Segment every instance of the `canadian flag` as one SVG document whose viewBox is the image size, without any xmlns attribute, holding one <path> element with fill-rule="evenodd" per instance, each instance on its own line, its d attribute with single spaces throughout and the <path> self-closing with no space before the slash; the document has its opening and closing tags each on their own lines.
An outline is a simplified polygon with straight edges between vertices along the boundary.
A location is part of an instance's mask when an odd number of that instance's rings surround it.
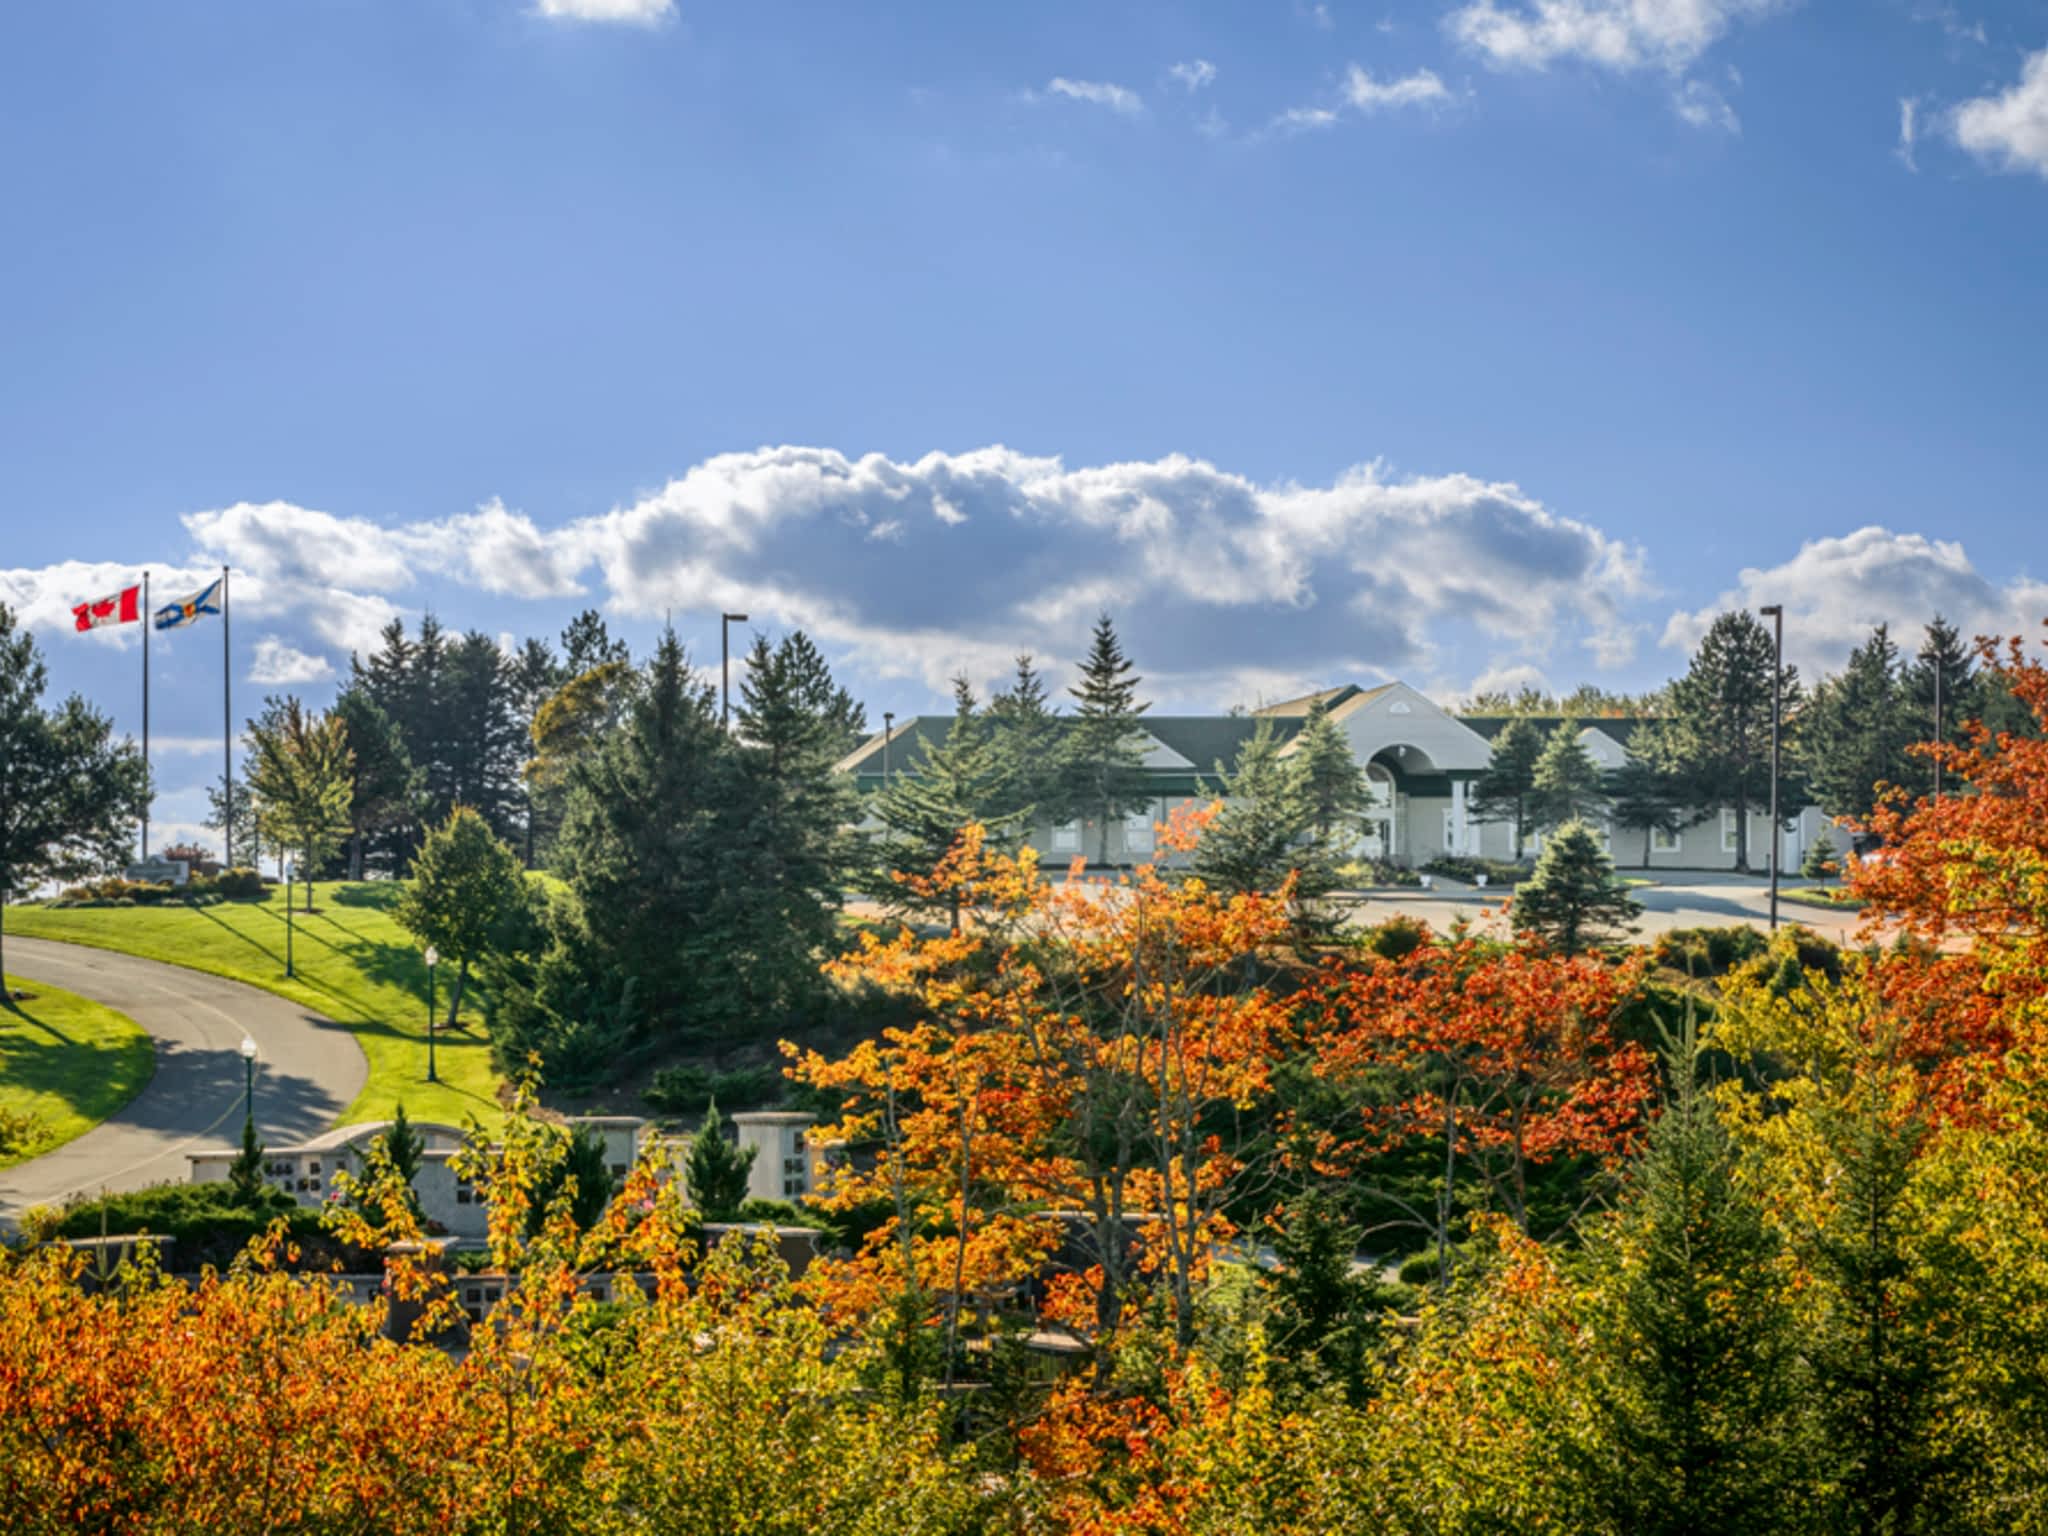
<svg viewBox="0 0 2048 1536">
<path fill-rule="evenodd" d="M 73 610 L 77 630 L 81 632 L 98 627 L 139 621 L 141 617 L 141 588 L 139 584 L 124 588 L 115 594 L 74 605 Z"/>
</svg>

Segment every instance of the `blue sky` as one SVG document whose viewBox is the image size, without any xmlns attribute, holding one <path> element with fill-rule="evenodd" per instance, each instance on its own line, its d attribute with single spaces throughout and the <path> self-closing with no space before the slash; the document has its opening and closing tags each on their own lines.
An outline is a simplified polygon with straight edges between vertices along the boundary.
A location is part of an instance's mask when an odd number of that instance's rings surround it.
<svg viewBox="0 0 2048 1536">
<path fill-rule="evenodd" d="M 1914 626 L 1937 606 L 1971 627 L 2010 631 L 2048 614 L 2039 556 L 2048 374 L 2048 3 L 1939 6 L 1907 0 L 1479 0 L 1475 3 L 867 5 L 686 0 L 69 0 L 0 11 L 0 592 L 38 628 L 55 675 L 137 725 L 134 636 L 66 634 L 65 609 L 148 564 L 166 585 L 237 566 L 237 691 L 327 693 L 349 650 L 394 613 L 523 636 L 594 604 L 643 643 L 666 613 L 713 665 L 720 608 L 814 630 L 877 716 L 931 706 L 954 669 L 988 679 L 1023 647 L 1062 663 L 1106 605 L 1165 703 L 1207 708 L 1340 678 L 1397 675 L 1448 696 L 1484 680 L 1653 684 L 1683 665 L 1684 644 L 1718 605 L 1785 600 L 1792 655 L 1824 668 L 1877 618 Z M 218 714 L 218 636 L 202 627 L 157 651 L 162 816 L 195 820 Z"/>
</svg>

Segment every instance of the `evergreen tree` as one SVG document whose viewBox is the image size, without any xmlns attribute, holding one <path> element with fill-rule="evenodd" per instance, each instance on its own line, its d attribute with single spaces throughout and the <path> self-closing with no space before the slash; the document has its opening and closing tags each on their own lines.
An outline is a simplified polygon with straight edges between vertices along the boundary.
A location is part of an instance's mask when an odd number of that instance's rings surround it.
<svg viewBox="0 0 2048 1536">
<path fill-rule="evenodd" d="M 264 715 L 248 723 L 252 750 L 251 783 L 268 841 L 275 847 L 295 853 L 301 861 L 307 911 L 312 912 L 315 876 L 350 834 L 353 764 L 342 719 L 337 715 L 314 716 L 294 696 L 281 700 L 267 700 Z"/>
<path fill-rule="evenodd" d="M 396 727 L 363 684 L 352 682 L 338 694 L 332 712 L 341 722 L 351 763 L 351 780 L 348 879 L 364 879 L 366 854 L 378 839 L 413 824 L 416 812 L 417 778 Z"/>
<path fill-rule="evenodd" d="M 1824 883 L 1839 870 L 1838 851 L 1827 829 L 1822 828 L 1806 851 L 1800 871 L 1804 877 Z"/>
<path fill-rule="evenodd" d="M 482 815 L 494 833 L 507 840 L 521 835 L 519 771 L 527 752 L 528 738 L 513 695 L 510 666 L 495 640 L 480 631 L 470 631 L 448 648 L 440 688 L 442 771 L 438 794 L 429 793 L 429 824 L 445 819 L 457 804 L 469 806 Z"/>
<path fill-rule="evenodd" d="M 1012 685 L 993 694 L 987 712 L 995 745 L 1006 771 L 1014 804 L 1002 808 L 1019 814 L 1020 820 L 1059 824 L 1073 813 L 1063 800 L 1062 722 L 1051 706 L 1048 691 L 1029 653 L 1018 656 Z"/>
<path fill-rule="evenodd" d="M 568 1193 L 570 1218 L 578 1232 L 589 1232 L 601 1221 L 615 1191 L 615 1180 L 606 1161 L 603 1137 L 589 1126 L 577 1125 L 560 1132 L 560 1141 L 555 1154 L 538 1177 L 527 1219 L 529 1238 L 539 1233 L 545 1225 L 551 1206 Z"/>
<path fill-rule="evenodd" d="M 115 743 L 110 722 L 74 694 L 53 712 L 42 707 L 48 674 L 32 636 L 18 627 L 13 610 L 0 603 L 0 925 L 8 901 L 46 880 L 72 878 L 120 864 L 147 797 L 147 771 L 133 743 Z"/>
<path fill-rule="evenodd" d="M 1768 802 L 1775 651 L 1772 633 L 1746 611 L 1730 611 L 1715 618 L 1685 673 L 1672 687 L 1673 712 L 1691 747 L 1696 808 L 1706 815 L 1730 806 L 1736 814 L 1736 869 L 1749 871 L 1749 812 L 1754 805 Z M 1797 715 L 1801 696 L 1795 667 L 1786 666 L 1777 679 L 1782 692 L 1782 718 L 1788 723 Z M 1781 804 L 1793 799 L 1781 791 Z"/>
<path fill-rule="evenodd" d="M 252 1115 L 245 1115 L 239 1150 L 229 1167 L 228 1180 L 237 1197 L 244 1202 L 253 1202 L 264 1190 L 265 1152 L 258 1138 Z"/>
<path fill-rule="evenodd" d="M 621 1017 L 624 988 L 634 988 L 634 1030 L 722 1028 L 758 1022 L 741 987 L 726 926 L 729 887 L 721 877 L 720 858 L 736 828 L 729 812 L 744 805 L 733 738 L 720 727 L 713 689 L 693 676 L 683 648 L 670 630 L 627 695 L 620 724 L 569 765 L 567 809 L 559 842 L 558 868 L 572 899 L 558 905 L 554 941 L 561 951 L 543 970 L 539 1001 L 555 1019 L 571 1025 Z"/>
<path fill-rule="evenodd" d="M 1542 733 L 1528 718 L 1511 719 L 1493 740 L 1489 767 L 1473 784 L 1473 810 L 1480 820 L 1509 822 L 1513 829 L 1513 859 L 1522 860 L 1525 836 L 1532 824 L 1536 766 L 1545 746 Z"/>
<path fill-rule="evenodd" d="M 410 1189 L 421 1168 L 425 1149 L 424 1139 L 411 1123 L 402 1101 L 396 1105 L 393 1120 L 381 1137 L 393 1170 Z"/>
<path fill-rule="evenodd" d="M 1510 916 L 1516 931 L 1568 956 L 1622 937 L 1642 908 L 1620 883 L 1595 831 L 1583 821 L 1566 822 L 1546 843 L 1530 878 L 1517 885 Z"/>
<path fill-rule="evenodd" d="M 1697 1050 L 1690 1023 L 1669 1064 L 1673 1095 L 1654 1124 L 1615 1221 L 1589 1246 L 1588 1264 L 1595 1277 L 1593 1432 L 1585 1473 L 1609 1529 L 1632 1533 L 1730 1536 L 1786 1530 L 1788 1507 L 1808 1494 L 1799 1482 L 1800 1381 L 1780 1250 L 1757 1194 L 1739 1178 L 1736 1150 L 1697 1078 Z"/>
<path fill-rule="evenodd" d="M 1617 828 L 1643 833 L 1643 865 L 1650 864 L 1654 834 L 1661 832 L 1674 837 L 1698 820 L 1697 802 L 1688 782 L 1682 733 L 1667 719 L 1642 723 L 1629 739 L 1627 761 L 1609 776 L 1606 788 L 1612 803 L 1612 818 Z"/>
<path fill-rule="evenodd" d="M 1842 675 L 1822 680 L 1800 717 L 1798 736 L 1799 758 L 1804 776 L 1821 806 L 1833 817 L 1867 818 L 1884 786 L 1906 785 L 1917 776 L 1906 749 L 1924 733 L 1917 732 L 1897 649 L 1890 639 L 1887 625 L 1879 624 L 1866 642 L 1851 653 Z"/>
<path fill-rule="evenodd" d="M 1064 760 L 1065 805 L 1097 822 L 1099 862 L 1107 865 L 1110 822 L 1151 804 L 1151 794 L 1143 769 L 1142 730 L 1137 720 L 1150 705 L 1137 699 L 1138 678 L 1121 647 L 1109 614 L 1103 613 L 1095 626 L 1089 655 L 1081 665 L 1080 681 L 1069 691 L 1079 704 L 1067 733 Z"/>
<path fill-rule="evenodd" d="M 540 826 L 540 808 L 531 771 L 534 755 L 533 731 L 540 709 L 569 677 L 544 639 L 528 638 L 508 663 L 507 679 L 513 716 L 518 730 L 519 771 L 516 783 L 517 809 L 521 825 L 522 862 L 526 868 L 533 869 L 546 836 L 553 835 L 553 823 L 544 829 Z"/>
<path fill-rule="evenodd" d="M 734 944 L 750 968 L 749 993 L 763 1006 L 782 1013 L 815 1000 L 821 993 L 820 960 L 834 940 L 843 893 L 855 869 L 857 848 L 851 827 L 859 811 L 849 778 L 834 769 L 845 748 L 849 701 L 814 644 L 799 630 L 772 647 L 758 636 L 743 674 L 735 722 L 740 742 L 746 808 L 721 856 L 730 882 Z"/>
<path fill-rule="evenodd" d="M 456 1028 L 460 1006 L 472 969 L 518 920 L 527 901 L 525 881 L 517 855 L 467 806 L 458 806 L 441 826 L 429 831 L 413 864 L 412 876 L 393 915 L 423 947 L 431 945 L 458 966 L 449 998 L 446 1027 Z"/>
<path fill-rule="evenodd" d="M 1605 808 L 1607 800 L 1601 771 L 1583 743 L 1578 722 L 1569 719 L 1559 723 L 1551 731 L 1531 773 L 1530 820 L 1536 827 L 1547 830 L 1569 821 L 1589 819 Z"/>
<path fill-rule="evenodd" d="M 630 652 L 626 643 L 612 638 L 601 615 L 593 609 L 578 613 L 564 629 L 561 638 L 563 657 L 562 669 L 566 676 L 577 676 L 609 664 L 630 665 Z"/>
<path fill-rule="evenodd" d="M 707 1221 L 729 1221 L 735 1219 L 746 1199 L 749 1175 L 757 1154 L 757 1148 L 741 1149 L 725 1136 L 724 1123 L 714 1100 L 708 1107 L 701 1126 L 691 1140 L 686 1164 L 685 1188 L 691 1201 Z"/>
<path fill-rule="evenodd" d="M 877 849 L 876 894 L 894 907 L 915 911 L 927 905 L 906 882 L 931 873 L 952 849 L 962 829 L 971 823 L 981 824 L 993 844 L 1016 836 L 1019 818 L 1006 757 L 996 745 L 965 676 L 954 679 L 955 714 L 944 737 L 926 736 L 917 757 L 876 796 L 872 810 L 884 829 Z M 959 894 L 952 890 L 944 899 L 952 929 L 959 930 Z"/>
<path fill-rule="evenodd" d="M 431 611 L 422 617 L 399 709 L 390 712 L 398 724 L 409 755 L 421 775 L 422 827 L 441 822 L 457 801 L 449 749 L 449 711 L 445 694 L 448 647 L 447 635 Z"/>
<path fill-rule="evenodd" d="M 1302 911 L 1337 887 L 1338 879 L 1328 845 L 1314 834 L 1314 812 L 1300 753 L 1284 755 L 1269 718 L 1261 716 L 1251 737 L 1242 744 L 1233 770 L 1216 765 L 1224 804 L 1195 848 L 1194 870 L 1210 885 L 1233 894 L 1272 893 L 1292 874 L 1298 877 L 1294 896 Z"/>
<path fill-rule="evenodd" d="M 1318 698 L 1311 704 L 1302 729 L 1295 741 L 1292 755 L 1300 759 L 1304 793 L 1308 802 L 1310 823 L 1318 841 L 1336 854 L 1354 842 L 1359 819 L 1372 801 L 1364 770 L 1355 758 L 1348 738 L 1330 718 L 1325 700 Z"/>
<path fill-rule="evenodd" d="M 1954 626 L 1938 615 L 1926 627 L 1921 647 L 1904 674 L 1909 739 L 1914 742 L 1934 742 L 1937 738 L 1954 746 L 1967 742 L 1969 722 L 1985 718 L 1986 688 L 1976 669 L 1971 647 Z M 1930 795 L 1935 785 L 1935 765 L 1926 758 L 1914 757 L 1900 782 Z M 1939 703 L 1937 722 L 1937 679 Z"/>
<path fill-rule="evenodd" d="M 1293 1387 L 1305 1395 L 1334 1386 L 1356 1405 L 1365 1399 L 1379 1316 L 1370 1283 L 1356 1272 L 1357 1231 L 1345 1221 L 1338 1201 L 1326 1190 L 1314 1187 L 1289 1201 L 1284 1211 L 1269 1220 L 1272 1247 L 1279 1266 L 1262 1277 L 1269 1301 L 1268 1336 Z"/>
</svg>

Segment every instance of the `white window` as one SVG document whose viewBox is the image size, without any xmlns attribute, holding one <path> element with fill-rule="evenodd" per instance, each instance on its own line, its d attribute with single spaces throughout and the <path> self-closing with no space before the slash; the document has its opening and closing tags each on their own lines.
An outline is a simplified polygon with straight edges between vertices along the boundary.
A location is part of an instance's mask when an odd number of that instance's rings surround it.
<svg viewBox="0 0 2048 1536">
<path fill-rule="evenodd" d="M 1725 853 L 1731 853 L 1736 850 L 1737 838 L 1737 813 L 1732 809 L 1723 809 L 1721 813 L 1720 827 L 1721 831 L 1721 850 Z"/>
<path fill-rule="evenodd" d="M 1055 825 L 1052 831 L 1052 850 L 1056 852 L 1079 852 L 1081 847 L 1081 825 L 1078 820 Z"/>
<path fill-rule="evenodd" d="M 1653 853 L 1676 853 L 1682 850 L 1682 834 L 1662 828 L 1653 828 L 1651 832 L 1651 848 Z"/>
<path fill-rule="evenodd" d="M 1124 846 L 1127 851 L 1135 853 L 1150 853 L 1154 847 L 1154 807 L 1148 806 L 1141 812 L 1127 816 L 1124 820 Z"/>
</svg>

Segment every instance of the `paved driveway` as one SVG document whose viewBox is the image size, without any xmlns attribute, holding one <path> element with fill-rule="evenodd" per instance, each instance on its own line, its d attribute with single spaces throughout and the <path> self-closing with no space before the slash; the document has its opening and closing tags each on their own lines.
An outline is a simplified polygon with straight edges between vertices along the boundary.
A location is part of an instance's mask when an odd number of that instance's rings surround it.
<svg viewBox="0 0 2048 1536">
<path fill-rule="evenodd" d="M 239 1140 L 243 1110 L 244 1070 L 238 1047 L 246 1034 L 259 1045 L 255 1103 L 258 1132 L 267 1146 L 297 1142 L 329 1126 L 361 1089 L 368 1071 L 361 1049 L 346 1029 L 267 992 L 195 971 L 92 948 L 9 936 L 4 947 L 7 969 L 13 975 L 72 991 L 124 1013 L 155 1040 L 156 1075 L 128 1106 L 86 1133 L 41 1158 L 0 1171 L 0 1226 L 12 1227 L 27 1206 L 59 1202 L 68 1195 L 127 1190 L 187 1177 L 186 1150 Z"/>
<path fill-rule="evenodd" d="M 1637 935 L 1646 940 L 1673 929 L 1748 924 L 1762 928 L 1768 925 L 1768 878 L 1720 873 L 1676 872 L 1658 876 L 1656 885 L 1634 887 L 1631 892 L 1645 909 L 1637 924 Z M 1398 914 L 1413 915 L 1443 929 L 1461 915 L 1490 931 L 1506 932 L 1500 910 L 1509 892 L 1484 891 L 1439 879 L 1432 891 L 1406 889 L 1373 893 L 1361 904 L 1360 921 L 1378 923 Z M 1840 941 L 1850 939 L 1861 915 L 1853 911 L 1836 911 L 1780 901 L 1780 923 L 1801 923 Z"/>
</svg>

